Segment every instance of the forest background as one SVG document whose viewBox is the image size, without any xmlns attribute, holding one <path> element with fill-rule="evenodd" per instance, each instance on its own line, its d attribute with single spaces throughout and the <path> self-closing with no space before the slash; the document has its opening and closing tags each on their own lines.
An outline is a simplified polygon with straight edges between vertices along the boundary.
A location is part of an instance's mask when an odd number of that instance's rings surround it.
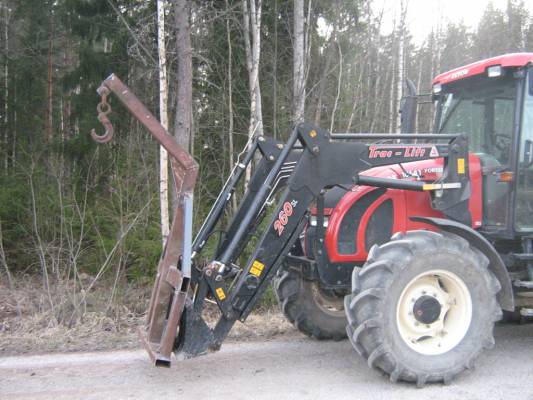
<svg viewBox="0 0 533 400">
<path fill-rule="evenodd" d="M 173 182 L 168 182 L 166 155 L 144 129 L 116 101 L 111 100 L 115 137 L 111 145 L 101 146 L 92 141 L 88 132 L 96 126 L 97 86 L 114 71 L 164 123 L 180 144 L 189 149 L 201 167 L 195 198 L 195 229 L 199 226 L 250 136 L 262 134 L 285 140 L 295 122 L 306 120 L 331 131 L 394 132 L 399 129 L 398 111 L 405 77 L 411 77 L 419 93 L 430 93 L 432 79 L 437 73 L 484 58 L 504 53 L 533 50 L 533 18 L 522 0 L 509 0 L 503 10 L 483 1 L 484 13 L 477 27 L 468 27 L 460 22 L 444 22 L 435 27 L 425 38 L 414 40 L 406 23 L 409 0 L 399 1 L 398 12 L 392 13 L 371 0 L 197 0 L 0 0 L 0 332 L 14 332 L 23 325 L 21 317 L 28 316 L 38 322 L 34 327 L 75 326 L 92 312 L 106 317 L 113 329 L 119 329 L 121 321 L 142 315 L 167 232 Z M 433 105 L 429 102 L 420 106 L 415 130 L 425 133 L 432 130 Z M 386 35 L 382 25 L 393 26 Z"/>
</svg>

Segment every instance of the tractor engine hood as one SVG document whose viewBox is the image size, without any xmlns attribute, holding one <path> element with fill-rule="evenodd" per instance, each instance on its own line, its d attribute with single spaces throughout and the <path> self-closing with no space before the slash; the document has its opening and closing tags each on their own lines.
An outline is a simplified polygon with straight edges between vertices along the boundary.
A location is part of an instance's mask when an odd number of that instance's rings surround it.
<svg viewBox="0 0 533 400">
<path fill-rule="evenodd" d="M 361 185 L 354 185 L 349 192 L 346 188 L 335 187 L 326 192 L 324 199 L 324 216 L 325 242 L 330 262 L 363 262 L 367 256 L 367 251 L 373 239 L 367 237 L 370 232 L 368 227 L 376 211 L 384 203 L 392 209 L 392 214 L 380 220 L 381 228 L 386 229 L 382 236 L 388 238 L 395 232 L 417 229 L 435 230 L 433 226 L 409 220 L 413 216 L 442 217 L 441 213 L 432 208 L 430 194 L 426 192 L 417 192 L 398 189 L 383 189 Z M 365 176 L 394 179 L 417 180 L 433 183 L 443 175 L 443 159 L 432 159 L 372 168 L 360 174 Z M 482 211 L 481 168 L 479 158 L 471 153 L 469 158 L 471 186 L 471 197 L 469 201 L 469 208 L 472 218 L 472 228 L 479 228 L 482 224 Z M 317 208 L 312 206 L 307 235 L 313 235 L 317 222 Z M 306 254 L 312 254 L 309 247 L 312 243 L 306 236 L 304 246 Z"/>
</svg>

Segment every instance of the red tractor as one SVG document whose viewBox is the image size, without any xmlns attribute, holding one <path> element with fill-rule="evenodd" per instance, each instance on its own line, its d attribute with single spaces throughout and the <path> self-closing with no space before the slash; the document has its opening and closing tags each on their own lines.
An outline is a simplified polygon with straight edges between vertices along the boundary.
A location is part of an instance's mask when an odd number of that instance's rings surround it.
<svg viewBox="0 0 533 400">
<path fill-rule="evenodd" d="M 283 313 L 301 332 L 319 339 L 342 339 L 347 335 L 355 349 L 370 365 L 387 373 L 393 381 L 448 382 L 472 364 L 483 348 L 493 347 L 493 326 L 502 316 L 502 310 L 526 317 L 533 316 L 533 108 L 533 53 L 504 55 L 458 68 L 434 78 L 432 96 L 437 105 L 434 134 L 333 134 L 303 123 L 296 127 L 285 144 L 262 136 L 253 142 L 235 168 L 193 242 L 192 237 L 192 195 L 197 169 L 193 159 L 171 140 L 161 126 L 118 78 L 112 76 L 104 81 L 99 92 L 105 96 L 112 91 L 167 149 L 174 159 L 173 167 L 179 190 L 179 206 L 159 268 L 143 339 L 155 365 L 169 366 L 172 351 L 187 357 L 218 349 L 236 320 L 244 321 L 273 279 Z M 214 255 L 202 260 L 202 249 L 215 231 L 219 231 L 223 214 L 241 176 L 258 151 L 262 156 L 238 209 L 223 231 Z M 217 302 L 221 316 L 214 327 L 209 327 L 201 317 L 206 297 Z M 412 95 L 403 110 L 404 121 L 413 121 L 416 108 Z M 242 260 L 254 234 L 260 233 L 249 258 Z M 273 211 L 268 206 L 278 199 Z M 260 224 L 266 216 L 271 222 Z"/>
</svg>

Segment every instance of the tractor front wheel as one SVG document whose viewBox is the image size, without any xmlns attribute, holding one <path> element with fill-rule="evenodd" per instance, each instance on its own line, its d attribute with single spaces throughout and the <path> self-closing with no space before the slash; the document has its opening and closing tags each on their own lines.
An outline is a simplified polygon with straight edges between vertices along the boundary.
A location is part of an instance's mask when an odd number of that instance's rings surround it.
<svg viewBox="0 0 533 400">
<path fill-rule="evenodd" d="M 346 337 L 346 319 L 344 311 L 343 294 L 321 288 L 318 282 L 304 279 L 298 269 L 283 264 L 274 281 L 275 292 L 282 312 L 289 321 L 301 332 L 310 337 L 321 340 L 340 340 Z"/>
<path fill-rule="evenodd" d="M 352 294 L 345 297 L 345 308 L 348 320 L 347 332 L 354 348 L 367 360 L 370 367 L 375 367 L 390 375 L 391 382 L 400 380 L 414 382 L 421 386 L 428 382 L 442 381 L 447 383 L 465 369 L 472 367 L 474 360 L 484 348 L 490 348 L 494 345 L 493 330 L 494 322 L 501 318 L 502 313 L 495 297 L 501 286 L 488 267 L 488 259 L 461 237 L 443 232 L 413 231 L 393 236 L 391 241 L 381 246 L 374 246 L 370 251 L 367 262 L 363 268 L 354 270 Z"/>
</svg>

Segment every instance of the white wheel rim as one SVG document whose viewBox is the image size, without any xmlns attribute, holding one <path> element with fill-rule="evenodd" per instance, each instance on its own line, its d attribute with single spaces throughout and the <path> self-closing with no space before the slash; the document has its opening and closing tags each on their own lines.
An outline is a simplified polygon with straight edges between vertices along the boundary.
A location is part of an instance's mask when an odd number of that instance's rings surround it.
<svg viewBox="0 0 533 400">
<path fill-rule="evenodd" d="M 441 270 L 431 270 L 415 277 L 407 284 L 401 294 L 397 305 L 396 320 L 400 336 L 409 347 L 421 354 L 428 355 L 438 355 L 449 351 L 459 344 L 464 337 L 469 328 L 472 317 L 472 300 L 468 289 L 462 279 L 452 272 Z M 414 304 L 436 304 L 433 299 L 439 302 L 440 310 L 435 320 L 428 323 L 421 322 L 422 310 Z M 419 316 L 415 318 L 415 312 Z"/>
</svg>

